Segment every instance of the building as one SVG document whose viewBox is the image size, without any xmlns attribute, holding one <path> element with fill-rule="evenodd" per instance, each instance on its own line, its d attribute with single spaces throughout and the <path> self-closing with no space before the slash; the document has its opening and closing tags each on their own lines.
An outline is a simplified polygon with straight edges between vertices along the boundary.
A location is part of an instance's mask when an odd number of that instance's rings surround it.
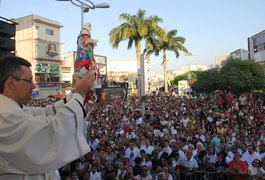
<svg viewBox="0 0 265 180">
<path fill-rule="evenodd" d="M 22 17 L 15 20 L 16 23 L 18 23 L 16 33 L 16 47 L 17 55 L 26 59 L 30 61 L 32 64 L 33 77 L 36 85 L 36 89 L 33 95 L 36 98 L 45 98 L 50 95 L 59 94 L 67 94 L 71 90 L 74 71 L 74 62 L 76 58 L 76 51 L 67 52 L 67 56 L 64 52 L 64 43 L 60 39 L 60 29 L 64 26 L 61 26 L 59 22 L 36 15 L 33 14 L 28 16 Z M 95 55 L 95 61 L 97 66 L 99 67 L 101 79 L 98 83 L 101 84 L 101 80 L 105 80 L 107 71 L 107 56 Z"/>
<path fill-rule="evenodd" d="M 243 49 L 239 49 L 230 53 L 230 56 L 234 58 L 239 58 L 243 60 L 248 60 L 249 59 L 248 52 L 248 51 Z"/>
<path fill-rule="evenodd" d="M 108 61 L 107 71 L 108 75 L 108 81 L 116 81 L 118 82 L 127 81 L 130 76 L 134 76 L 136 79 L 137 73 L 137 62 L 136 58 L 109 58 Z"/>
<path fill-rule="evenodd" d="M 95 62 L 98 68 L 99 68 L 100 74 L 100 78 L 102 81 L 106 81 L 107 75 L 107 56 L 98 55 L 94 55 Z"/>
<path fill-rule="evenodd" d="M 129 89 L 134 89 L 136 88 L 137 72 L 137 59 L 135 58 L 108 58 L 107 64 L 107 81 L 126 82 L 130 83 L 129 84 Z M 151 71 L 150 64 L 145 61 L 144 61 L 145 81 L 144 79 L 145 85 L 145 89 L 144 91 L 145 93 L 150 90 L 149 83 L 148 84 L 149 80 Z"/>
<path fill-rule="evenodd" d="M 265 68 L 265 30 L 262 31 L 256 34 L 251 37 L 248 38 L 248 43 L 249 59 L 253 59 L 263 67 Z"/>
<path fill-rule="evenodd" d="M 72 83 L 74 71 L 74 65 L 76 57 L 76 51 L 70 51 L 66 57 L 65 56 L 61 66 L 61 79 L 63 83 L 62 86 L 62 94 L 68 94 L 68 93 L 72 88 Z M 94 55 L 95 61 L 96 64 L 99 69 L 100 73 L 100 78 L 98 82 L 98 88 L 101 88 L 102 81 L 105 81 L 107 74 L 107 58 L 106 56 L 98 55 Z"/>
<path fill-rule="evenodd" d="M 6 19 L 6 18 L 0 16 L 0 57 L 7 55 L 14 55 L 16 50 L 15 45 L 15 39 L 16 27 L 17 23 L 14 22 L 14 21 Z"/>
<path fill-rule="evenodd" d="M 181 67 L 180 69 L 176 69 L 167 71 L 168 75 L 172 76 L 174 79 L 174 77 L 185 73 L 191 71 L 200 71 L 198 70 L 204 71 L 208 69 L 206 65 L 205 65 L 190 64 L 182 66 Z M 170 80 L 172 80 L 171 78 Z"/>
<path fill-rule="evenodd" d="M 52 94 L 60 94 L 63 82 L 62 81 L 61 73 L 63 58 L 63 44 L 60 40 L 60 29 L 64 26 L 61 26 L 59 22 L 36 15 L 35 14 L 23 17 L 14 20 L 18 23 L 16 30 L 16 47 L 17 55 L 26 59 L 30 61 L 32 64 L 33 77 L 35 81 L 36 85 L 36 90 L 34 95 L 39 98 L 43 98 L 47 97 Z"/>
<path fill-rule="evenodd" d="M 221 65 L 222 63 L 223 62 L 227 60 L 229 56 L 230 55 L 223 55 L 215 57 L 215 65 Z"/>
<path fill-rule="evenodd" d="M 67 56 L 65 56 L 61 66 L 61 81 L 63 82 L 61 90 L 62 95 L 63 94 L 67 94 L 71 91 L 72 87 L 73 76 L 74 72 L 74 65 L 75 55 L 75 51 L 72 51 L 68 52 Z"/>
</svg>

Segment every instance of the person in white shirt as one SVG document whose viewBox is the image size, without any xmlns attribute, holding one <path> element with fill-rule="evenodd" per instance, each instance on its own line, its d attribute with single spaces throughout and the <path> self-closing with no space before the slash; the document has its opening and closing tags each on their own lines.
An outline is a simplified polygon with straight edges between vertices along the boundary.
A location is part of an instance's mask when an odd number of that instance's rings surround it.
<svg viewBox="0 0 265 180">
<path fill-rule="evenodd" d="M 139 117 L 136 121 L 136 125 L 137 127 L 141 126 L 142 122 L 143 122 L 143 118 L 141 117 Z"/>
<path fill-rule="evenodd" d="M 126 162 L 122 160 L 124 159 L 120 159 L 118 163 L 118 167 L 116 177 L 116 179 L 121 179 L 125 176 L 126 172 L 126 167 L 125 169 Z"/>
<path fill-rule="evenodd" d="M 87 141 L 92 150 L 95 151 L 99 143 L 98 137 L 97 139 L 93 133 L 87 138 L 88 140 Z"/>
<path fill-rule="evenodd" d="M 74 94 L 68 96 L 63 100 L 58 101 L 54 105 L 50 105 L 43 108 L 37 107 L 29 107 L 25 110 L 23 105 L 27 104 L 31 100 L 32 94 L 32 90 L 36 88 L 33 78 L 31 67 L 31 63 L 22 58 L 14 56 L 5 56 L 0 61 L 0 120 L 1 124 L 0 129 L 0 179 L 9 180 L 25 179 L 23 180 L 56 179 L 56 170 L 89 152 L 90 148 L 86 141 L 83 130 L 86 113 L 83 107 L 84 98 L 91 88 L 95 78 L 94 72 L 90 71 L 81 79 L 75 75 L 75 87 Z"/>
<path fill-rule="evenodd" d="M 168 167 L 164 166 L 166 167 L 163 167 L 161 171 L 155 179 L 156 180 L 173 180 L 174 179 L 170 173 L 168 171 Z"/>
<path fill-rule="evenodd" d="M 204 149 L 204 147 L 202 143 L 200 142 L 199 141 L 196 145 L 196 149 L 194 150 L 193 151 L 193 156 L 199 156 L 197 155 L 201 152 L 200 151 Z"/>
<path fill-rule="evenodd" d="M 205 140 L 205 138 L 203 129 L 199 129 L 198 132 L 199 133 L 194 136 L 198 139 L 201 139 L 203 143 Z"/>
<path fill-rule="evenodd" d="M 208 153 L 206 157 L 205 156 L 205 160 L 209 169 L 212 168 L 213 168 L 214 165 L 217 160 L 217 156 L 215 150 L 216 149 L 212 146 L 209 146 L 208 149 Z"/>
<path fill-rule="evenodd" d="M 182 118 L 181 121 L 182 124 L 184 128 L 186 128 L 190 120 L 188 116 L 187 117 L 187 113 L 184 113 Z"/>
<path fill-rule="evenodd" d="M 142 144 L 140 148 L 140 150 L 143 150 L 147 153 L 145 154 L 152 155 L 152 150 L 153 152 L 154 148 L 150 143 L 150 141 L 147 137 L 144 142 L 146 143 L 144 144 Z"/>
<path fill-rule="evenodd" d="M 191 179 L 195 178 L 194 175 L 195 174 L 191 171 L 193 171 L 198 169 L 198 165 L 197 161 L 193 158 L 193 152 L 190 150 L 188 150 L 186 154 L 186 157 L 182 158 L 180 161 L 180 165 L 181 179 Z"/>
<path fill-rule="evenodd" d="M 163 152 L 166 152 L 169 156 L 171 154 L 172 150 L 170 146 L 169 145 L 169 140 L 167 139 L 164 140 L 163 148 Z"/>
<path fill-rule="evenodd" d="M 234 145 L 232 145 L 229 152 L 228 153 L 229 158 L 232 159 L 234 158 L 234 155 L 237 151 L 238 153 L 238 148 Z"/>
<path fill-rule="evenodd" d="M 228 134 L 226 138 L 226 140 L 227 148 L 231 148 L 232 145 L 233 147 L 235 140 L 236 142 L 235 133 L 232 133 L 234 132 L 230 129 L 228 132 Z"/>
<path fill-rule="evenodd" d="M 262 141 L 264 142 L 259 145 L 259 154 L 261 158 L 261 159 L 265 158 L 265 140 Z"/>
<path fill-rule="evenodd" d="M 88 179 L 93 180 L 101 180 L 101 175 L 98 171 L 97 173 L 97 168 L 95 164 L 92 164 L 91 166 L 90 175 L 89 173 L 90 178 Z"/>
<path fill-rule="evenodd" d="M 149 173 L 148 175 L 149 171 L 149 168 L 145 165 L 144 164 L 141 168 L 141 174 L 136 176 L 135 175 L 135 180 L 152 180 L 152 177 Z"/>
<path fill-rule="evenodd" d="M 152 167 L 152 163 L 148 157 L 146 156 L 148 156 L 145 152 L 144 150 L 140 150 L 140 156 L 142 160 L 141 165 L 142 166 L 146 166 L 151 169 Z"/>
<path fill-rule="evenodd" d="M 262 164 L 260 160 L 256 159 L 254 160 L 253 161 L 251 166 L 248 166 L 249 173 L 251 180 L 257 180 L 264 179 L 265 175 L 265 169 L 262 168 Z"/>
<path fill-rule="evenodd" d="M 261 160 L 261 159 L 259 155 L 255 150 L 255 146 L 250 144 L 249 146 L 248 144 L 247 151 L 243 154 L 242 159 L 243 161 L 247 162 L 248 166 L 251 166 L 253 161 L 256 159 Z"/>
<path fill-rule="evenodd" d="M 133 132 L 132 128 L 129 128 L 127 133 L 126 134 L 126 139 L 133 140 L 137 139 L 136 138 L 136 134 Z"/>
<path fill-rule="evenodd" d="M 129 146 L 125 151 L 125 158 L 128 158 L 130 162 L 130 163 L 133 167 L 135 164 L 135 159 L 136 157 L 140 157 L 140 151 L 138 147 L 137 147 L 133 141 L 131 141 L 129 142 Z"/>
</svg>

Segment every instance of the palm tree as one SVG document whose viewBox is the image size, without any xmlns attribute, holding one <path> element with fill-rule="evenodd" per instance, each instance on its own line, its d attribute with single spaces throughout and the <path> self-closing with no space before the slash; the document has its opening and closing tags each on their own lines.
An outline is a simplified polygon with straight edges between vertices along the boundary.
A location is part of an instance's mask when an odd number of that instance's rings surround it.
<svg viewBox="0 0 265 180">
<path fill-rule="evenodd" d="M 146 11 L 144 10 L 139 9 L 136 14 L 137 15 L 132 15 L 127 13 L 123 13 L 119 16 L 119 20 L 126 21 L 120 25 L 119 26 L 112 29 L 109 34 L 110 38 L 110 44 L 111 44 L 113 48 L 118 48 L 119 45 L 121 41 L 125 41 L 128 40 L 127 50 L 128 48 L 128 50 L 132 48 L 133 44 L 134 43 L 136 51 L 137 65 L 137 70 L 138 78 L 139 78 L 140 67 L 141 41 L 149 37 L 150 35 L 151 34 L 160 36 L 163 35 L 163 29 L 161 29 L 158 25 L 158 23 L 162 23 L 162 19 L 157 16 L 153 16 L 145 17 L 145 15 Z M 138 80 L 138 95 L 139 93 L 140 81 Z"/>
<path fill-rule="evenodd" d="M 168 92 L 167 77 L 167 62 L 166 51 L 173 51 L 176 56 L 176 58 L 178 58 L 180 54 L 179 55 L 180 51 L 184 53 L 188 53 L 188 51 L 184 45 L 185 39 L 184 37 L 177 36 L 177 30 L 174 29 L 166 33 L 165 31 L 163 32 L 167 35 L 161 37 L 165 37 L 164 38 L 154 37 L 149 37 L 146 42 L 146 46 L 144 52 L 146 58 L 149 62 L 151 54 L 156 54 L 154 55 L 158 56 L 161 50 L 163 53 L 163 59 L 162 63 L 164 66 L 164 82 L 165 92 Z"/>
</svg>

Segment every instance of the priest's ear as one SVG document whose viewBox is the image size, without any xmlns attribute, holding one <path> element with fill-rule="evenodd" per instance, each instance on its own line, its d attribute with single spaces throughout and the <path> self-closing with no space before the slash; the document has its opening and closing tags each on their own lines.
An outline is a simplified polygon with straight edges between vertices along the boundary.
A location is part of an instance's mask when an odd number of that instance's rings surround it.
<svg viewBox="0 0 265 180">
<path fill-rule="evenodd" d="M 17 80 L 10 76 L 5 80 L 4 79 L 3 86 L 3 91 L 8 90 L 10 90 L 16 88 Z"/>
</svg>

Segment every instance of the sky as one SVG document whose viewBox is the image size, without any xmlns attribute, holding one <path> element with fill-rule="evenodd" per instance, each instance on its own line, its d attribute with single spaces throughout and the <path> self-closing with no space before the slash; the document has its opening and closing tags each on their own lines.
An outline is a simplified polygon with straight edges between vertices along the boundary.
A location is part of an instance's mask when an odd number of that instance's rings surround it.
<svg viewBox="0 0 265 180">
<path fill-rule="evenodd" d="M 139 9 L 146 10 L 146 17 L 155 15 L 159 17 L 164 21 L 158 25 L 168 30 L 178 29 L 177 36 L 181 36 L 186 39 L 184 46 L 195 55 L 189 57 L 182 55 L 176 58 L 173 52 L 167 51 L 168 66 L 168 70 L 175 69 L 179 69 L 183 66 L 190 64 L 205 65 L 215 65 L 215 57 L 225 55 L 236 50 L 241 48 L 247 50 L 247 38 L 265 30 L 265 18 L 264 14 L 265 0 L 162 0 L 91 0 L 95 4 L 105 2 L 110 4 L 110 8 L 104 9 L 92 9 L 87 13 L 84 14 L 84 22 L 90 22 L 92 26 L 91 34 L 93 39 L 98 39 L 98 44 L 94 50 L 94 54 L 106 56 L 110 58 L 136 57 L 134 45 L 129 51 L 127 48 L 127 41 L 120 43 L 118 49 L 113 49 L 109 42 L 109 32 L 114 28 L 122 24 L 124 22 L 119 20 L 119 15 L 123 13 L 127 13 L 134 15 Z M 81 28 L 81 9 L 70 2 L 65 1 L 47 0 L 0 0 L 0 16 L 7 18 L 18 18 L 29 15 L 34 14 L 57 21 L 64 27 L 61 30 L 61 40 L 64 44 L 65 53 L 76 50 L 76 40 Z M 151 67 L 154 72 L 163 72 L 161 64 L 162 60 L 162 51 L 160 56 L 151 56 Z M 144 44 L 142 41 L 142 51 Z M 78 1 L 73 0 L 76 4 Z M 88 0 L 80 0 L 84 2 Z"/>
</svg>

